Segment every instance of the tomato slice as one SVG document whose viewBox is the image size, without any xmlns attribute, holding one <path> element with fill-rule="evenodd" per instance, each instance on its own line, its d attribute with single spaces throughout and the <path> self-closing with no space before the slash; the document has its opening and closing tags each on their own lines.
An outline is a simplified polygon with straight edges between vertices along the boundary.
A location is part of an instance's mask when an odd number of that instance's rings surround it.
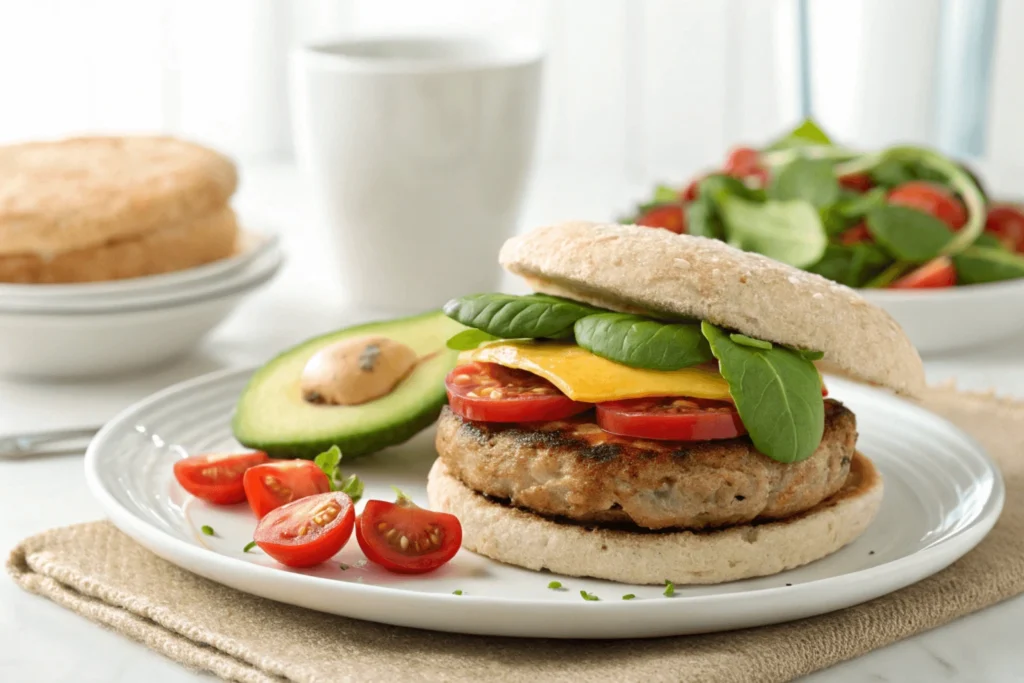
<svg viewBox="0 0 1024 683">
<path fill-rule="evenodd" d="M 889 193 L 888 198 L 889 203 L 913 208 L 932 215 L 938 218 L 955 230 L 960 229 L 967 221 L 967 215 L 964 206 L 950 192 L 940 185 L 924 181 L 911 181 L 895 188 Z"/>
<path fill-rule="evenodd" d="M 246 500 L 243 484 L 243 475 L 248 469 L 269 461 L 269 457 L 264 452 L 252 452 L 248 453 L 211 453 L 192 456 L 175 462 L 173 468 L 175 477 L 180 485 L 192 495 L 211 503 L 224 505 L 240 503 Z"/>
<path fill-rule="evenodd" d="M 665 229 L 677 234 L 681 234 L 686 232 L 686 220 L 682 205 L 673 205 L 669 205 L 659 206 L 651 209 L 638 218 L 636 222 L 637 225 Z"/>
<path fill-rule="evenodd" d="M 354 505 L 349 495 L 336 491 L 301 498 L 271 511 L 260 520 L 254 533 L 254 540 L 262 550 L 279 562 L 287 566 L 299 568 L 317 565 L 329 559 L 339 552 L 351 536 L 355 520 Z"/>
<path fill-rule="evenodd" d="M 841 187 L 853 191 L 862 193 L 874 187 L 874 183 L 870 175 L 863 173 L 853 173 L 838 177 L 838 181 Z"/>
<path fill-rule="evenodd" d="M 932 260 L 893 282 L 889 287 L 896 289 L 941 288 L 956 285 L 956 271 L 950 258 L 943 256 Z"/>
<path fill-rule="evenodd" d="M 261 464 L 246 471 L 243 478 L 245 496 L 257 518 L 262 518 L 272 510 L 305 497 L 328 492 L 331 490 L 329 479 L 323 471 L 312 462 L 307 460 L 286 460 Z"/>
<path fill-rule="evenodd" d="M 716 401 L 693 398 L 659 397 L 597 403 L 597 424 L 606 431 L 616 435 L 657 440 L 699 441 L 732 438 L 745 434 L 746 430 L 733 404 L 723 401 Z"/>
<path fill-rule="evenodd" d="M 723 170 L 727 174 L 739 177 L 743 177 L 754 174 L 757 170 L 761 168 L 759 152 L 755 149 L 747 147 L 736 147 L 730 151 L 723 166 Z"/>
<path fill-rule="evenodd" d="M 454 515 L 426 510 L 415 505 L 409 498 L 400 494 L 396 503 L 378 500 L 368 501 L 356 524 L 356 535 L 359 545 L 369 560 L 392 572 L 413 574 L 431 571 L 448 562 L 459 550 L 462 540 L 462 530 L 460 522 Z"/>
<path fill-rule="evenodd" d="M 472 363 L 456 367 L 445 379 L 450 407 L 455 413 L 468 420 L 488 422 L 529 422 L 559 420 L 588 410 L 592 404 L 573 401 L 563 394 L 551 382 L 531 373 L 488 363 Z"/>
<path fill-rule="evenodd" d="M 1000 205 L 990 208 L 986 217 L 985 231 L 995 236 L 1009 249 L 1016 252 L 1024 252 L 1024 212 L 1014 206 Z"/>
<path fill-rule="evenodd" d="M 699 176 L 690 181 L 680 193 L 680 198 L 685 202 L 691 202 L 697 199 L 699 195 L 699 186 L 704 177 L 705 176 Z"/>
</svg>

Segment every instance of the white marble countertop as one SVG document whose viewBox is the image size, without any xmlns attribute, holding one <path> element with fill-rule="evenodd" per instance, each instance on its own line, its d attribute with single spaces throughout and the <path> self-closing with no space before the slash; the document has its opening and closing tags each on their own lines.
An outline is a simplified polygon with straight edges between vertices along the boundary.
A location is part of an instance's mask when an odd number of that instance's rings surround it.
<svg viewBox="0 0 1024 683">
<path fill-rule="evenodd" d="M 313 248 L 315 233 L 299 178 L 289 167 L 247 168 L 236 206 L 252 220 L 280 232 L 291 259 L 278 280 L 248 301 L 192 355 L 170 366 L 138 375 L 94 381 L 36 384 L 0 380 L 0 433 L 98 424 L 131 403 L 171 383 L 220 368 L 257 364 L 287 345 L 350 321 L 354 315 L 332 308 L 326 256 Z M 206 679 L 126 639 L 107 631 L 43 599 L 25 593 L 8 580 L 0 579 L 0 682 L 119 682 L 180 683 Z M 812 682 L 901 681 L 1024 682 L 1024 650 L 1020 646 L 1020 628 L 1024 621 L 1024 598 L 1017 598 L 940 628 L 808 677 Z M 85 488 L 80 455 L 32 461 L 0 461 L 0 548 L 8 549 L 27 536 L 52 527 L 101 518 L 100 510 Z M 522 224 L 529 225 L 565 218 L 603 218 L 608 206 L 627 207 L 636 190 L 617 178 L 601 178 L 562 170 L 538 173 Z M 988 389 L 1024 398 L 1024 346 L 1008 344 L 964 355 L 925 360 L 929 378 L 933 383 L 955 378 L 961 388 Z"/>
</svg>

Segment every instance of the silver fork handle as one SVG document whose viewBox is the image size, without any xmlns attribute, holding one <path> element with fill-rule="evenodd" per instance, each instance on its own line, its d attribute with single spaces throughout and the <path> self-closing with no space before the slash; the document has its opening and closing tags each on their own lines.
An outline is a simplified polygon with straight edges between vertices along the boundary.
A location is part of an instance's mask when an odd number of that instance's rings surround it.
<svg viewBox="0 0 1024 683">
<path fill-rule="evenodd" d="M 14 459 L 79 454 L 84 452 L 90 440 L 99 429 L 95 427 L 87 427 L 3 436 L 0 436 L 0 459 Z"/>
</svg>

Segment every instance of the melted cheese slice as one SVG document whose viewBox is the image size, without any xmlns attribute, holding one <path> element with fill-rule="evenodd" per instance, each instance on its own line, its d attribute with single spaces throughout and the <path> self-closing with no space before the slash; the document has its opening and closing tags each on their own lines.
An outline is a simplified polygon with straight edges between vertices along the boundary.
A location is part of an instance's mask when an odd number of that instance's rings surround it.
<svg viewBox="0 0 1024 683">
<path fill-rule="evenodd" d="M 719 400 L 731 400 L 727 383 L 716 370 L 705 367 L 694 367 L 671 371 L 664 371 L 633 368 L 613 362 L 595 355 L 574 344 L 524 341 L 502 341 L 489 343 L 461 354 L 460 360 L 486 362 L 527 371 L 545 378 L 573 400 L 591 403 L 652 396 L 683 396 Z"/>
</svg>

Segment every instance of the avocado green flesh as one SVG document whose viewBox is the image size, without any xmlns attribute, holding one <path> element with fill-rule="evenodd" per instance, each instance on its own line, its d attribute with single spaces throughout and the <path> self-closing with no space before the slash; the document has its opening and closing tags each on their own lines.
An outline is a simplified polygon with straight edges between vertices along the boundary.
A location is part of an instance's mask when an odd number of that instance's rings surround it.
<svg viewBox="0 0 1024 683">
<path fill-rule="evenodd" d="M 444 377 L 456 364 L 458 352 L 445 348 L 446 339 L 466 328 L 437 311 L 414 317 L 362 325 L 338 331 L 304 342 L 273 359 L 253 375 L 238 402 L 232 425 L 235 438 L 247 447 L 264 451 L 276 458 L 312 458 L 336 443 L 346 458 L 358 457 L 404 442 L 434 422 L 446 400 Z M 422 360 L 388 395 L 357 406 L 318 405 L 307 402 L 301 395 L 300 380 L 305 364 L 320 349 L 342 338 L 370 334 L 385 336 L 410 346 Z"/>
</svg>

